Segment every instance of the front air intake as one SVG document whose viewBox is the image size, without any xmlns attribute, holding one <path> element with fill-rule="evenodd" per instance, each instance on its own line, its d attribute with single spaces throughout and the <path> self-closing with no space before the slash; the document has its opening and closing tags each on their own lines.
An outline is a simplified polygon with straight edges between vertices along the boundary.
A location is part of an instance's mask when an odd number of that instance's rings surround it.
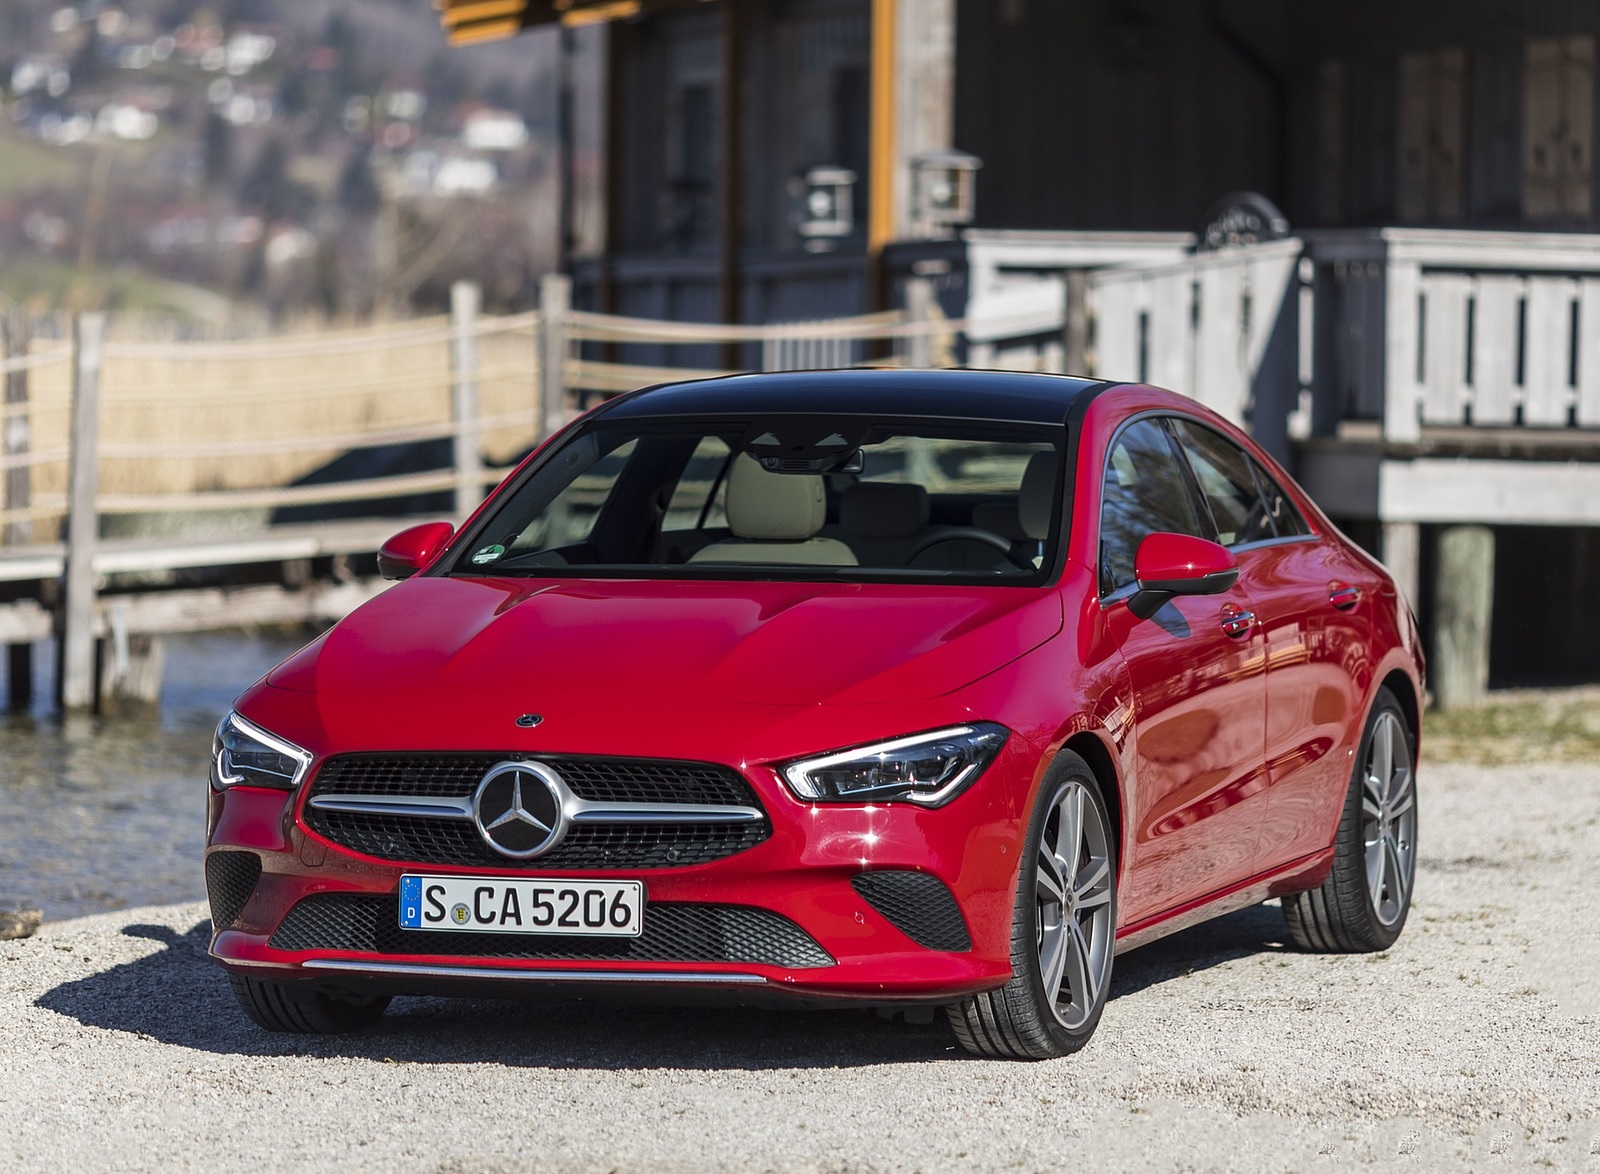
<svg viewBox="0 0 1600 1174">
<path fill-rule="evenodd" d="M 207 857 L 205 863 L 205 880 L 214 929 L 218 931 L 227 928 L 236 921 L 253 892 L 262 871 L 260 858 L 255 853 L 239 851 L 215 851 Z"/>
<path fill-rule="evenodd" d="M 886 920 L 917 944 L 932 950 L 959 952 L 970 950 L 972 945 L 968 931 L 954 897 L 939 879 L 927 873 L 908 871 L 879 871 L 859 874 L 852 879 L 852 885 Z"/>
</svg>

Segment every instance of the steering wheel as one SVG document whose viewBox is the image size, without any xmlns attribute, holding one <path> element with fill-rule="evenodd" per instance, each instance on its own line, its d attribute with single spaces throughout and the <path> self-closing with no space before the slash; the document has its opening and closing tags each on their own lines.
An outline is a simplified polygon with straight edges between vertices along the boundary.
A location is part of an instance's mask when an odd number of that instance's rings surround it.
<svg viewBox="0 0 1600 1174">
<path fill-rule="evenodd" d="M 1036 569 L 1030 561 L 1026 561 L 1013 553 L 1009 540 L 988 530 L 970 526 L 958 526 L 940 529 L 921 540 L 908 555 L 906 560 L 908 567 L 926 551 L 938 545 L 952 542 L 971 541 L 992 547 L 1003 554 L 1007 560 L 1019 569 L 1031 572 Z"/>
</svg>

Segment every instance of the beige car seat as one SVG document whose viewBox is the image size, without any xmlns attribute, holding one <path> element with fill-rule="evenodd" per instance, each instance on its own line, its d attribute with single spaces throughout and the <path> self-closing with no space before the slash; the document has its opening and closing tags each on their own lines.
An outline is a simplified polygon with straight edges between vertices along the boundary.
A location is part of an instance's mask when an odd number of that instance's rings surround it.
<svg viewBox="0 0 1600 1174">
<path fill-rule="evenodd" d="M 766 471 L 750 454 L 740 454 L 734 461 L 726 482 L 725 506 L 732 537 L 706 546 L 690 556 L 689 563 L 726 563 L 854 566 L 858 562 L 848 546 L 836 539 L 816 537 L 827 517 L 822 477 L 814 474 L 779 474 Z"/>
</svg>

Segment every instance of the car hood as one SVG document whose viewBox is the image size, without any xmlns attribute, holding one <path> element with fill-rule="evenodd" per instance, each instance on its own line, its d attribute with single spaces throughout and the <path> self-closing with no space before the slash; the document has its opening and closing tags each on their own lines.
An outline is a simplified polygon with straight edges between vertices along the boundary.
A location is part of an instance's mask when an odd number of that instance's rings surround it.
<svg viewBox="0 0 1600 1174">
<path fill-rule="evenodd" d="M 897 702 L 944 695 L 992 672 L 1047 640 L 1062 628 L 1062 605 L 1051 589 L 852 584 L 461 578 L 424 577 L 402 582 L 358 609 L 323 637 L 268 675 L 270 686 L 316 694 L 325 720 L 346 704 L 367 709 L 383 699 L 425 694 L 452 710 L 470 706 L 473 698 L 494 698 L 497 711 L 511 698 L 526 698 L 529 708 L 603 707 L 616 714 L 635 704 L 720 703 L 780 706 Z"/>
</svg>

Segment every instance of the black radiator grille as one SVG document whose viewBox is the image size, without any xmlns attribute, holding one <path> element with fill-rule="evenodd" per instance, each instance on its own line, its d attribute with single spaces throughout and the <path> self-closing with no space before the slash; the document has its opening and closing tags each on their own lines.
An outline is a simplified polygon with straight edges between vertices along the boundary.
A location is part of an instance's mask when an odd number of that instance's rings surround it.
<svg viewBox="0 0 1600 1174">
<path fill-rule="evenodd" d="M 397 900 L 392 896 L 363 894 L 317 894 L 304 899 L 292 908 L 270 939 L 269 946 L 288 951 L 317 950 L 443 958 L 492 958 L 512 960 L 621 960 L 643 962 L 711 962 L 756 963 L 789 968 L 811 968 L 832 965 L 834 959 L 795 923 L 770 910 L 728 905 L 647 903 L 642 934 L 635 938 L 600 938 L 402 930 L 399 926 Z"/>
<path fill-rule="evenodd" d="M 767 820 L 693 823 L 634 822 L 572 826 L 560 846 L 531 861 L 515 861 L 485 845 L 471 821 L 451 818 L 321 810 L 308 804 L 303 811 L 307 826 L 335 843 L 380 859 L 424 864 L 539 869 L 647 869 L 691 866 L 721 859 L 764 842 L 772 832 Z M 537 755 L 537 760 L 553 767 L 574 795 L 591 802 L 689 804 L 763 809 L 748 782 L 728 768 L 702 763 L 657 760 L 581 758 Z M 322 765 L 308 798 L 326 794 L 358 795 L 376 798 L 469 798 L 485 774 L 498 763 L 531 755 L 484 754 L 370 754 L 337 756 Z"/>
<path fill-rule="evenodd" d="M 214 929 L 220 930 L 228 927 L 236 921 L 258 882 L 262 869 L 260 858 L 252 852 L 232 851 L 215 851 L 206 858 L 204 871 L 207 892 Z"/>
<path fill-rule="evenodd" d="M 510 760 L 536 760 L 552 766 L 577 797 L 594 802 L 684 803 L 760 807 L 752 788 L 737 772 L 713 764 L 663 760 L 574 757 L 494 752 L 469 754 L 442 753 L 354 754 L 332 757 L 321 768 L 310 792 L 385 796 L 470 797 L 482 777 L 496 764 Z"/>
</svg>

